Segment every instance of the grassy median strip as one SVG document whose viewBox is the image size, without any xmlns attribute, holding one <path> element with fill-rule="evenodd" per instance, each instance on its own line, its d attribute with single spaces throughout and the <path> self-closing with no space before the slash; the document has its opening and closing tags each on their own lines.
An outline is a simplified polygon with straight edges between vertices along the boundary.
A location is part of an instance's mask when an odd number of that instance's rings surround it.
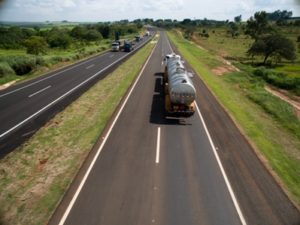
<svg viewBox="0 0 300 225">
<path fill-rule="evenodd" d="M 192 65 L 195 70 L 209 87 L 232 116 L 240 125 L 246 134 L 263 154 L 269 162 L 272 168 L 279 176 L 291 194 L 295 202 L 300 205 L 300 142 L 300 124 L 293 110 L 292 106 L 265 91 L 262 81 L 257 80 L 250 75 L 249 71 L 240 66 L 241 71 L 228 73 L 221 76 L 217 76 L 212 72 L 213 64 L 220 65 L 222 62 L 219 57 L 215 56 L 208 51 L 202 49 L 197 47 L 193 43 L 183 39 L 179 33 L 169 32 L 169 36 L 187 61 Z M 215 63 L 211 62 L 213 60 L 217 61 Z"/>
<path fill-rule="evenodd" d="M 154 44 L 149 43 L 132 57 L 104 79 L 100 81 L 62 112 L 58 114 L 42 128 L 26 143 L 4 158 L 0 160 L 0 224 L 12 224 L 16 225 L 27 224 L 33 225 L 38 224 L 46 224 L 49 218 L 82 164 L 90 150 L 96 142 L 108 121 L 124 95 L 139 72 L 154 46 Z"/>
</svg>

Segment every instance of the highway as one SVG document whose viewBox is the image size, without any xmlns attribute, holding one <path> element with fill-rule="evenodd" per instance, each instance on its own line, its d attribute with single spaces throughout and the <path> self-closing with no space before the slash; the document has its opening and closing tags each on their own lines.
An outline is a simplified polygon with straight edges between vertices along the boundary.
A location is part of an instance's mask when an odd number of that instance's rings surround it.
<svg viewBox="0 0 300 225">
<path fill-rule="evenodd" d="M 162 82 L 163 60 L 164 56 L 176 50 L 169 42 L 165 33 L 161 32 L 161 37 L 135 83 L 101 138 L 91 153 L 51 219 L 48 225 L 97 225 L 145 225 L 149 224 L 174 225 L 299 225 L 300 221 L 299 212 L 291 203 L 257 157 L 245 138 L 239 131 L 230 118 L 201 80 L 196 75 L 194 81 L 197 91 L 197 112 L 193 117 L 186 119 L 165 119 L 163 115 L 164 101 Z"/>
<path fill-rule="evenodd" d="M 150 40 L 150 36 L 145 38 L 141 41 L 136 43 L 134 51 L 129 53 L 121 52 L 106 52 L 75 64 L 47 74 L 32 80 L 11 87 L 0 92 L 0 157 L 2 157 L 11 151 L 30 136 L 56 114 L 64 108 L 100 79 L 102 79 L 122 62 L 135 52 L 148 41 Z"/>
</svg>

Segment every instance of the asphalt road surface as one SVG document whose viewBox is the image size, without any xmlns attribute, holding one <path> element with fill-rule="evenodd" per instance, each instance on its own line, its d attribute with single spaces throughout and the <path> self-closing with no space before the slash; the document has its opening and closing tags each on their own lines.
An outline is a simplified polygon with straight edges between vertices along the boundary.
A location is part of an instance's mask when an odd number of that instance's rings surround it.
<svg viewBox="0 0 300 225">
<path fill-rule="evenodd" d="M 108 52 L 91 58 L 35 79 L 7 89 L 0 92 L 0 158 L 12 150 L 29 137 L 46 122 L 89 88 L 97 81 L 103 78 L 123 61 L 133 54 L 148 41 L 150 40 L 151 36 L 145 38 L 141 41 L 136 43 L 135 50 L 129 53 L 121 52 Z"/>
<path fill-rule="evenodd" d="M 98 144 L 93 150 L 48 224 L 71 225 L 144 225 L 150 224 L 172 225 L 300 225 L 299 213 L 260 162 L 247 142 L 226 113 L 218 103 L 199 78 L 195 76 L 194 80 L 197 91 L 197 103 L 199 107 L 193 117 L 183 120 L 165 119 L 163 115 L 164 102 L 162 82 L 163 60 L 164 56 L 174 51 L 167 38 L 166 34 L 162 32 L 158 43 L 136 82 L 127 96 L 123 104 Z"/>
</svg>

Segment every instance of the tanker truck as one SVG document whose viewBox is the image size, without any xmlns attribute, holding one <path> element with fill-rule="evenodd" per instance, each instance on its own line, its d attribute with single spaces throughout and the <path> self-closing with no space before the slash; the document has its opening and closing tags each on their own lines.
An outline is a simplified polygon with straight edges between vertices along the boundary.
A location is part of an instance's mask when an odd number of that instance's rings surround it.
<svg viewBox="0 0 300 225">
<path fill-rule="evenodd" d="M 165 62 L 165 71 L 163 77 L 164 84 L 165 102 L 165 108 L 166 116 L 173 117 L 189 117 L 193 115 L 195 111 L 195 100 L 196 92 L 195 88 L 191 79 L 192 74 L 188 72 L 184 66 L 180 56 L 173 53 L 166 55 L 164 62 Z"/>
</svg>

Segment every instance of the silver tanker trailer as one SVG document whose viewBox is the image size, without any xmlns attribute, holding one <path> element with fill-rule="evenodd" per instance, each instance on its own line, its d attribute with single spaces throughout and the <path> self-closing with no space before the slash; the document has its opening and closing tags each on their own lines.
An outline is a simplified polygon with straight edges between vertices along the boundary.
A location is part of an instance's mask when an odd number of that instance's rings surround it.
<svg viewBox="0 0 300 225">
<path fill-rule="evenodd" d="M 195 101 L 196 91 L 191 78 L 192 77 L 190 73 L 186 71 L 180 56 L 173 53 L 173 54 L 166 55 L 165 60 L 165 71 L 164 75 L 165 95 L 165 108 L 167 116 L 178 117 L 189 117 L 193 115 L 195 111 Z"/>
</svg>

